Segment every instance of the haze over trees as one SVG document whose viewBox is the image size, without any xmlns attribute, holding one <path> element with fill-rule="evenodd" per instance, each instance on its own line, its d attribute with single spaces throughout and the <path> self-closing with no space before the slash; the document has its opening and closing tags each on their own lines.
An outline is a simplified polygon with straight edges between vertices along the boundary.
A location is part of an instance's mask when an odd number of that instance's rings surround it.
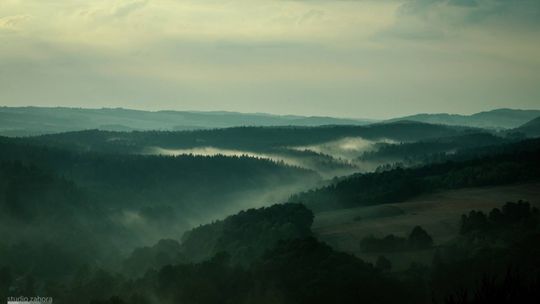
<svg viewBox="0 0 540 304">
<path fill-rule="evenodd" d="M 93 129 L 108 131 L 136 131 L 153 130 L 174 131 L 204 129 L 224 128 L 246 126 L 306 126 L 339 125 L 366 125 L 377 121 L 369 119 L 354 119 L 314 116 L 284 115 L 275 115 L 260 113 L 243 113 L 219 111 L 145 111 L 120 108 L 107 108 L 95 109 L 56 107 L 0 107 L 0 135 L 7 136 L 22 136 L 46 134 Z M 387 121 L 412 121 L 426 123 L 493 129 L 511 129 L 519 127 L 531 120 L 540 116 L 540 110 L 494 109 L 496 110 L 480 112 L 471 115 L 441 114 L 419 114 L 391 119 Z"/>
<path fill-rule="evenodd" d="M 348 119 L 327 117 L 288 115 L 275 115 L 260 113 L 243 113 L 219 111 L 202 112 L 198 111 L 146 111 L 117 108 L 109 108 L 93 109 L 58 107 L 51 108 L 39 107 L 0 107 L 0 135 L 9 136 L 23 136 L 95 129 L 110 131 L 163 130 L 172 131 L 222 128 L 244 126 L 285 126 L 289 125 L 302 126 L 335 125 L 363 125 L 373 121 L 368 119 Z"/>
<path fill-rule="evenodd" d="M 494 185 L 528 181 L 540 179 L 540 142 L 537 138 L 516 143 L 487 148 L 491 153 L 486 155 L 482 147 L 477 150 L 465 151 L 461 154 L 444 158 L 440 161 L 421 166 L 410 168 L 397 167 L 386 171 L 353 175 L 338 180 L 327 186 L 294 195 L 288 201 L 303 203 L 314 210 L 319 211 L 402 201 L 417 195 L 438 190 L 478 186 Z"/>
<path fill-rule="evenodd" d="M 540 0 L 280 0 L 181 0 L 108 0 L 76 1 L 0 0 L 0 303 L 47 304 L 540 304 Z"/>
<path fill-rule="evenodd" d="M 470 115 L 463 115 L 442 113 L 436 114 L 419 114 L 393 119 L 396 120 L 409 120 L 429 123 L 451 125 L 455 125 L 475 127 L 491 129 L 510 129 L 518 127 L 527 122 L 539 116 L 540 116 L 540 110 L 529 110 L 507 109 L 496 109 L 494 110 L 481 112 Z"/>
<path fill-rule="evenodd" d="M 491 187 L 538 182 L 540 178 L 540 141 L 516 130 L 496 131 L 468 127 L 397 121 L 366 125 L 242 127 L 185 131 L 137 131 L 131 132 L 88 130 L 21 138 L 0 137 L 0 296 L 23 294 L 41 294 L 54 297 L 56 303 L 321 303 L 339 302 L 348 303 L 478 303 L 483 295 L 497 294 L 508 302 L 534 297 L 535 276 L 539 275 L 538 252 L 539 214 L 536 201 L 492 202 L 498 208 L 477 210 L 471 205 L 464 214 L 444 224 L 456 228 L 451 238 L 441 238 L 439 230 L 403 219 L 399 231 L 388 233 L 369 233 L 352 239 L 354 252 L 342 252 L 312 227 L 314 220 L 328 212 L 345 217 L 348 209 L 381 206 L 380 211 L 369 211 L 345 220 L 355 223 L 375 222 L 394 217 L 406 219 L 411 213 L 395 204 L 424 195 L 469 187 Z M 353 231 L 338 225 L 329 228 L 335 234 L 347 234 Z M 461 289 L 468 294 L 455 293 Z"/>
</svg>

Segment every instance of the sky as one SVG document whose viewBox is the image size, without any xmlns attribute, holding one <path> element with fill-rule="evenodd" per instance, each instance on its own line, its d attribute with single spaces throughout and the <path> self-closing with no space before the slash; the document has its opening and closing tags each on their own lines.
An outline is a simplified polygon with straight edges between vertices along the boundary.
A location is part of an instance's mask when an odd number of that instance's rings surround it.
<svg viewBox="0 0 540 304">
<path fill-rule="evenodd" d="M 150 110 L 218 110 L 364 118 L 386 118 L 418 113 L 447 112 L 465 114 L 502 107 L 532 109 L 540 109 L 540 0 L 190 0 L 0 0 L 0 106 L 22 106 L 119 107 Z"/>
</svg>

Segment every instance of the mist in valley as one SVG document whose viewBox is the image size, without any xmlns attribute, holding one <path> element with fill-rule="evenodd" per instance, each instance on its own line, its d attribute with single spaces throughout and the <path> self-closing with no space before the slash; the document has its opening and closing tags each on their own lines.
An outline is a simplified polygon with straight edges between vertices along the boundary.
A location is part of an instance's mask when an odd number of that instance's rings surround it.
<svg viewBox="0 0 540 304">
<path fill-rule="evenodd" d="M 181 149 L 166 148 L 160 147 L 145 147 L 141 153 L 149 155 L 163 155 L 167 156 L 188 155 L 211 156 L 221 155 L 231 157 L 240 157 L 244 156 L 262 159 L 266 159 L 291 166 L 300 167 L 315 171 L 324 179 L 330 179 L 351 174 L 358 172 L 372 172 L 385 162 L 378 161 L 362 160 L 361 157 L 365 152 L 376 152 L 380 144 L 385 144 L 389 145 L 399 143 L 394 140 L 381 138 L 383 139 L 370 140 L 360 137 L 345 137 L 339 139 L 312 145 L 302 146 L 291 146 L 275 147 L 264 152 L 258 151 L 238 150 L 228 149 L 210 146 L 205 146 Z"/>
<path fill-rule="evenodd" d="M 33 1 L 0 0 L 0 304 L 332 304 L 540 304 L 540 0 L 450 0 L 274 1 L 270 0 L 184 1 L 153 0 Z"/>
<path fill-rule="evenodd" d="M 122 209 L 115 212 L 111 215 L 112 219 L 132 234 L 137 236 L 137 246 L 147 246 L 155 244 L 161 239 L 179 239 L 186 232 L 195 227 L 220 220 L 243 210 L 270 206 L 274 204 L 287 201 L 292 194 L 307 190 L 322 184 L 323 180 L 309 180 L 286 184 L 278 182 L 267 184 L 264 189 L 254 190 L 246 190 L 225 194 L 219 199 L 219 203 L 211 208 L 198 207 L 195 200 L 194 206 L 186 207 L 174 201 L 156 207 L 149 201 L 148 206 L 137 209 Z M 130 252 L 133 248 L 125 252 Z"/>
<path fill-rule="evenodd" d="M 376 150 L 376 143 L 392 143 L 392 140 L 381 139 L 376 141 L 372 140 L 368 140 L 360 137 L 347 137 L 336 140 L 319 144 L 306 146 L 292 147 L 290 149 L 301 150 L 299 151 L 306 150 L 324 154 L 330 155 L 338 159 L 343 159 L 351 161 L 359 157 L 364 152 Z"/>
<path fill-rule="evenodd" d="M 37 292 L 52 294 L 59 303 L 68 303 L 81 296 L 89 303 L 174 303 L 178 301 L 198 304 L 203 294 L 213 304 L 228 290 L 227 297 L 247 300 L 299 299 L 303 303 L 342 296 L 346 304 L 360 300 L 393 303 L 406 299 L 412 303 L 430 303 L 432 296 L 441 299 L 452 295 L 465 271 L 471 278 L 464 287 L 474 291 L 484 274 L 501 275 L 512 262 L 524 267 L 537 264 L 527 256 L 529 250 L 515 249 L 511 242 L 517 240 L 525 248 L 535 236 L 540 223 L 538 208 L 539 139 L 467 128 L 422 124 L 375 124 L 364 128 L 332 127 L 294 128 L 246 128 L 169 132 L 119 132 L 83 131 L 24 138 L 0 138 L 0 220 L 0 232 L 6 236 L 0 242 L 4 295 Z M 359 282 L 374 284 L 360 294 L 353 292 Z M 506 290 L 499 280 L 490 288 Z M 247 133 L 258 142 L 237 137 Z M 496 260 L 500 267 L 478 262 Z M 290 145 L 296 138 L 305 145 Z M 311 283 L 323 293 L 312 292 Z M 526 256 L 517 260 L 510 253 Z M 64 284 L 65 289 L 55 289 L 56 284 Z M 364 136 L 347 136 L 356 131 Z M 517 283 L 528 284 L 529 277 Z M 487 250 L 497 243 L 496 251 Z M 393 296 L 384 296 L 390 288 Z"/>
</svg>

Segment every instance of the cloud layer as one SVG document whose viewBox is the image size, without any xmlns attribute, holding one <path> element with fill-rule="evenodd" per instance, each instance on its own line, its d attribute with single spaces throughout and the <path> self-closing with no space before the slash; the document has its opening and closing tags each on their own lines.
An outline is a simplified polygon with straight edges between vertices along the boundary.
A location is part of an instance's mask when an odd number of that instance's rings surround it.
<svg viewBox="0 0 540 304">
<path fill-rule="evenodd" d="M 360 117 L 386 117 L 411 113 L 444 111 L 466 113 L 497 107 L 538 108 L 540 94 L 540 1 L 518 0 L 377 0 L 338 1 L 324 0 L 300 1 L 266 0 L 170 0 L 74 1 L 5 0 L 0 3 L 0 105 L 62 105 L 88 107 L 117 106 L 151 109 L 181 109 L 250 111 Z"/>
</svg>

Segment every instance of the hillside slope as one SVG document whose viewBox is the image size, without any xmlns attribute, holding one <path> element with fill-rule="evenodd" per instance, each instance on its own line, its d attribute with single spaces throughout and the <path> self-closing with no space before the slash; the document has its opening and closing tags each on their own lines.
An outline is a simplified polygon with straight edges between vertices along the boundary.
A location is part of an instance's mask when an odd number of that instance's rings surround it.
<svg viewBox="0 0 540 304">
<path fill-rule="evenodd" d="M 405 201 L 419 195 L 445 189 L 455 189 L 468 187 L 509 184 L 540 179 L 540 139 L 531 139 L 516 143 L 487 147 L 464 151 L 438 162 L 411 168 L 397 168 L 385 171 L 362 174 L 354 174 L 336 181 L 330 185 L 292 196 L 290 202 L 303 203 L 315 212 Z"/>
<path fill-rule="evenodd" d="M 463 115 L 442 113 L 434 114 L 419 114 L 392 119 L 390 121 L 406 120 L 437 124 L 454 125 L 494 129 L 508 129 L 515 128 L 540 115 L 540 110 L 529 110 L 507 109 L 496 109 L 494 110 L 481 112 L 470 115 Z"/>
<path fill-rule="evenodd" d="M 106 215 L 120 222 L 138 238 L 152 240 L 158 235 L 171 237 L 198 223 L 205 222 L 250 207 L 256 207 L 285 200 L 290 194 L 312 186 L 319 181 L 319 177 L 315 172 L 295 167 L 286 166 L 272 161 L 248 157 L 204 156 L 185 155 L 176 157 L 83 153 L 63 149 L 38 146 L 0 137 L 0 163 L 19 163 L 25 166 L 39 168 L 72 182 L 83 192 L 95 208 L 106 210 Z M 0 188 L 0 197 L 13 195 L 8 192 L 9 188 Z M 40 184 L 35 189 L 47 186 Z M 21 189 L 21 194 L 28 190 Z"/>
<path fill-rule="evenodd" d="M 252 151 L 265 151 L 280 147 L 288 147 L 303 146 L 323 143 L 349 137 L 363 138 L 369 140 L 386 139 L 401 142 L 406 142 L 461 135 L 479 131 L 471 128 L 438 125 L 414 122 L 395 122 L 393 123 L 375 124 L 364 126 L 330 126 L 308 127 L 239 127 L 220 129 L 169 132 L 165 131 L 119 132 L 92 130 L 54 134 L 33 137 L 27 140 L 50 146 L 59 146 L 71 149 L 102 151 L 140 152 L 142 148 L 150 146 L 165 148 L 176 148 L 211 147 L 233 149 L 244 149 Z"/>
<path fill-rule="evenodd" d="M 362 238 L 372 235 L 380 237 L 390 234 L 400 235 L 411 230 L 414 226 L 419 225 L 426 229 L 434 238 L 435 242 L 439 244 L 449 240 L 457 235 L 459 231 L 459 219 L 462 214 L 467 213 L 471 210 L 479 210 L 488 211 L 492 208 L 499 207 L 509 201 L 527 200 L 536 206 L 540 206 L 540 182 L 504 186 L 466 188 L 457 190 L 447 190 L 415 197 L 400 203 L 347 209 L 316 213 L 313 228 L 314 233 L 322 240 L 330 244 L 336 249 L 354 253 L 361 256 L 359 242 Z"/>
<path fill-rule="evenodd" d="M 146 111 L 117 108 L 90 109 L 57 107 L 53 108 L 37 107 L 0 107 L 0 135 L 11 136 L 24 136 L 93 129 L 116 131 L 145 130 L 185 130 L 232 127 L 237 126 L 284 126 L 288 125 L 305 126 L 332 125 L 364 125 L 372 120 L 338 118 L 328 117 L 284 115 L 275 115 L 259 113 L 214 112 L 172 111 Z"/>
<path fill-rule="evenodd" d="M 532 137 L 536 137 L 540 136 L 540 116 L 528 122 L 513 130 L 515 132 L 523 133 L 527 136 Z"/>
</svg>

